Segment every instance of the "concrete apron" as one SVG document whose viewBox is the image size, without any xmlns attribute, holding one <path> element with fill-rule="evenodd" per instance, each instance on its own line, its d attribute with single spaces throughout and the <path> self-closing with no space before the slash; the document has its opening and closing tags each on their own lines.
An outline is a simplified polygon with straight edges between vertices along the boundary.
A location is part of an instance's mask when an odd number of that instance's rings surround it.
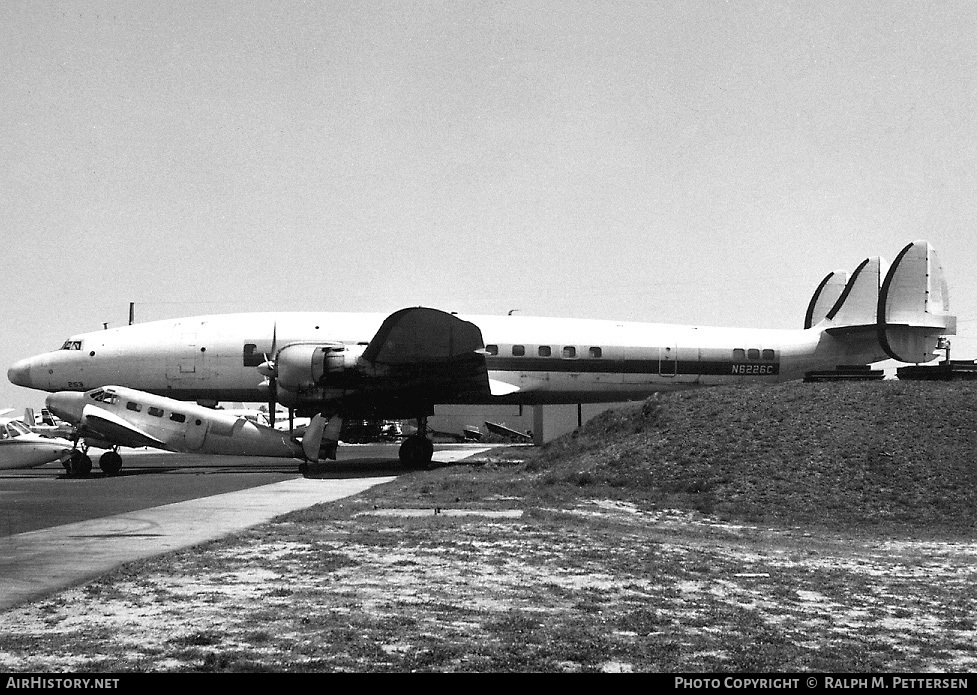
<svg viewBox="0 0 977 695">
<path fill-rule="evenodd" d="M 103 574 L 123 563 L 208 541 L 264 522 L 284 513 L 357 494 L 373 486 L 395 480 L 394 476 L 357 479 L 295 479 L 202 498 L 8 536 L 0 539 L 0 611 Z"/>
</svg>

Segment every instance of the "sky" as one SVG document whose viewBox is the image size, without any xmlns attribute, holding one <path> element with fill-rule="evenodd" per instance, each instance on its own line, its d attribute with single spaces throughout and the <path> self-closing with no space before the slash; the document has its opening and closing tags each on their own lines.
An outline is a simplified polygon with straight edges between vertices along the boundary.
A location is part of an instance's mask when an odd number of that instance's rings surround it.
<svg viewBox="0 0 977 695">
<path fill-rule="evenodd" d="M 951 357 L 977 360 L 977 2 L 696 0 L 244 1 L 4 0 L 0 5 L 0 324 L 0 366 L 58 347 L 71 334 L 126 324 L 132 302 L 136 321 L 251 310 L 390 311 L 419 304 L 468 314 L 519 314 L 761 328 L 801 328 L 811 294 L 828 271 L 854 268 L 869 255 L 891 259 L 910 241 L 927 238 L 940 254 L 959 326 Z M 40 407 L 45 394 L 15 386 L 0 376 L 0 407 Z"/>
</svg>

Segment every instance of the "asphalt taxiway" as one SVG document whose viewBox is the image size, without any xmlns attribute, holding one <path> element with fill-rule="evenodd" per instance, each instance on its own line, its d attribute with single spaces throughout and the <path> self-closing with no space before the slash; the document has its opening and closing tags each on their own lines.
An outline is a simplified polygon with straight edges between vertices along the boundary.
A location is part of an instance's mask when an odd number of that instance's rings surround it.
<svg viewBox="0 0 977 695">
<path fill-rule="evenodd" d="M 58 463 L 31 469 L 3 471 L 0 477 L 0 611 L 102 574 L 125 562 L 204 542 L 260 523 L 286 512 L 353 495 L 402 474 L 395 444 L 340 446 L 339 460 L 317 464 L 306 474 L 299 473 L 297 461 L 229 456 L 206 456 L 147 451 L 124 452 L 124 468 L 120 475 L 108 477 L 96 472 L 88 478 L 68 478 Z M 488 448 L 469 445 L 435 445 L 435 461 L 444 463 L 465 458 Z"/>
</svg>

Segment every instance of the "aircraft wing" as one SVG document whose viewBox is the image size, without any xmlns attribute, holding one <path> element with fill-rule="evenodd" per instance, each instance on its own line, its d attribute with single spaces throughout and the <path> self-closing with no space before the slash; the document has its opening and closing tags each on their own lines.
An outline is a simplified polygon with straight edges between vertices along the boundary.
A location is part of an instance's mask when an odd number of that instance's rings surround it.
<svg viewBox="0 0 977 695">
<path fill-rule="evenodd" d="M 84 437 L 92 436 L 115 445 L 134 447 L 141 447 L 148 446 L 158 448 L 166 448 L 165 443 L 133 426 L 125 420 L 102 408 L 89 404 L 84 407 L 82 418 Z"/>
<path fill-rule="evenodd" d="M 491 394 L 481 331 L 475 324 L 463 320 L 452 314 L 429 308 L 418 307 L 400 310 L 387 317 L 362 354 L 362 360 L 371 366 L 371 389 L 423 395 L 425 400 L 436 402 L 450 402 L 460 397 L 486 396 Z"/>
</svg>

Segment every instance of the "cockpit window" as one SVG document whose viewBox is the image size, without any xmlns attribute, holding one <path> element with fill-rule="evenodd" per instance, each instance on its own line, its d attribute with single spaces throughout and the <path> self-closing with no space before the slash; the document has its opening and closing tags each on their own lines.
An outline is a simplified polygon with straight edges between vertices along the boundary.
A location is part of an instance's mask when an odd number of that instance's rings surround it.
<svg viewBox="0 0 977 695">
<path fill-rule="evenodd" d="M 119 396 L 111 391 L 98 390 L 91 393 L 90 397 L 97 402 L 102 402 L 110 405 L 118 403 L 120 400 Z"/>
<path fill-rule="evenodd" d="M 82 350 L 82 341 L 78 340 L 67 340 L 63 345 L 61 349 L 64 350 Z"/>
</svg>

